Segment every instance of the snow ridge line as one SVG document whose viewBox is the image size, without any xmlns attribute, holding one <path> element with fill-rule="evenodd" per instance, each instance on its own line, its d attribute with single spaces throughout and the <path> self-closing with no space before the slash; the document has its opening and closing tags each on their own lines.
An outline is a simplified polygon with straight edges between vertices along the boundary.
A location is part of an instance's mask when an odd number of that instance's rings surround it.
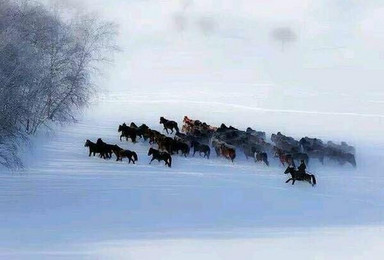
<svg viewBox="0 0 384 260">
<path fill-rule="evenodd" d="M 203 101 L 181 100 L 168 99 L 170 100 L 163 99 L 165 100 L 130 100 L 125 103 L 146 103 L 150 104 L 163 103 L 184 103 L 206 105 L 217 105 L 230 107 L 234 108 L 250 110 L 262 112 L 286 113 L 291 113 L 298 114 L 296 113 L 305 114 L 327 115 L 342 116 L 350 116 L 367 117 L 380 118 L 384 118 L 384 114 L 366 114 L 351 112 L 335 112 L 313 111 L 298 110 L 290 109 L 276 109 L 257 107 L 227 103 L 214 101 Z"/>
</svg>

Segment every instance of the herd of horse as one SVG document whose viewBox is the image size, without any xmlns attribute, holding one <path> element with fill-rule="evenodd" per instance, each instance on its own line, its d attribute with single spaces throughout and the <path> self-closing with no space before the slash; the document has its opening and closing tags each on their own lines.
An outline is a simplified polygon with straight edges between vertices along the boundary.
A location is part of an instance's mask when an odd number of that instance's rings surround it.
<svg viewBox="0 0 384 260">
<path fill-rule="evenodd" d="M 212 126 L 199 120 L 193 120 L 185 115 L 180 132 L 177 122 L 161 117 L 159 123 L 163 125 L 163 130 L 167 135 L 150 128 L 145 124 L 138 126 L 133 122 L 129 125 L 124 123 L 118 126 L 121 142 L 123 138 L 136 144 L 138 139 L 142 139 L 150 144 L 147 156 L 152 156 L 150 163 L 155 160 L 164 162 L 166 166 L 172 167 L 172 155 L 178 154 L 187 157 L 193 148 L 192 155 L 198 154 L 203 157 L 209 159 L 213 148 L 217 156 L 225 158 L 233 162 L 236 157 L 236 151 L 242 151 L 247 159 L 252 157 L 255 162 L 263 163 L 269 167 L 269 157 L 278 158 L 282 166 L 289 165 L 284 173 L 291 174 L 291 178 L 286 181 L 294 184 L 296 180 L 308 182 L 315 186 L 317 180 L 313 174 L 296 171 L 296 162 L 304 162 L 307 166 L 310 160 L 317 159 L 324 165 L 326 159 L 335 161 L 342 165 L 349 163 L 356 168 L 355 148 L 344 142 L 337 144 L 331 141 L 325 142 L 317 138 L 304 137 L 298 140 L 279 132 L 271 135 L 269 143 L 265 132 L 255 130 L 249 127 L 245 131 L 223 124 L 219 127 Z M 85 146 L 89 148 L 89 156 L 99 154 L 100 158 L 110 159 L 114 153 L 117 161 L 127 158 L 129 163 L 135 163 L 138 159 L 137 154 L 133 151 L 123 149 L 116 144 L 107 144 L 100 138 L 94 143 L 87 139 Z M 174 133 L 173 138 L 169 135 Z"/>
</svg>

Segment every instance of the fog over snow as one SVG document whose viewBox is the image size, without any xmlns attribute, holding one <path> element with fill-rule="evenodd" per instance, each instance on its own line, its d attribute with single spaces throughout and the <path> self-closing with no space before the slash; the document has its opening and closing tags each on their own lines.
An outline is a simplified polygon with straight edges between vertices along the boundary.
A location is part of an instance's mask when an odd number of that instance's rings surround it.
<svg viewBox="0 0 384 260">
<path fill-rule="evenodd" d="M 114 64 L 104 69 L 98 80 L 100 90 L 90 106 L 79 117 L 79 122 L 36 137 L 34 145 L 25 149 L 24 161 L 27 167 L 19 174 L 1 174 L 0 205 L 0 258 L 9 259 L 73 258 L 128 259 L 248 259 L 264 258 L 331 259 L 379 259 L 384 252 L 382 248 L 384 205 L 382 201 L 384 181 L 383 170 L 384 89 L 382 85 L 384 66 L 384 7 L 383 1 L 325 0 L 260 1 L 256 0 L 67 0 L 42 2 L 55 5 L 63 12 L 94 12 L 119 24 L 119 44 L 122 51 L 116 55 Z M 145 123 L 160 131 L 159 117 L 164 116 L 181 123 L 184 115 L 216 125 L 224 123 L 243 130 L 248 126 L 271 134 L 278 131 L 296 138 L 308 136 L 337 141 L 346 141 L 357 148 L 357 168 L 329 163 L 323 166 L 313 160 L 308 169 L 318 177 L 318 185 L 314 188 L 307 183 L 285 184 L 284 168 L 273 158 L 271 167 L 264 167 L 239 155 L 234 164 L 213 155 L 211 159 L 175 157 L 172 170 L 155 163 L 149 166 L 148 144 L 141 141 L 135 144 L 118 141 L 117 126 L 123 122 Z M 99 138 L 109 143 L 115 143 L 138 152 L 138 166 L 88 156 L 84 141 Z M 288 28 L 297 37 L 283 43 L 272 36 L 276 28 Z"/>
<path fill-rule="evenodd" d="M 103 86 L 108 86 L 109 91 L 126 90 L 137 94 L 158 91 L 161 96 L 168 97 L 183 90 L 185 99 L 195 100 L 191 92 L 199 92 L 197 99 L 208 102 L 215 101 L 228 91 L 235 95 L 239 88 L 245 91 L 239 103 L 236 98 L 225 100 L 226 105 L 244 105 L 244 111 L 254 111 L 263 123 L 263 127 L 270 127 L 274 130 L 293 130 L 292 122 L 300 122 L 300 128 L 293 131 L 304 135 L 310 130 L 319 135 L 327 135 L 350 139 L 361 138 L 377 141 L 376 137 L 381 135 L 384 106 L 383 101 L 384 96 L 381 84 L 384 54 L 383 40 L 384 23 L 380 17 L 384 10 L 381 1 L 309 1 L 300 0 L 288 1 L 203 1 L 181 0 L 177 1 L 107 1 L 90 1 L 66 1 L 66 6 L 72 9 L 93 10 L 116 21 L 120 27 L 123 54 L 119 56 L 116 64 Z M 271 37 L 273 30 L 282 27 L 290 28 L 297 36 L 296 40 L 287 43 L 282 52 L 281 43 Z M 283 120 L 278 122 L 274 115 L 285 113 Z M 317 121 L 323 124 L 315 129 L 312 127 Z M 270 112 L 264 119 L 262 111 Z M 357 128 L 362 131 L 349 131 Z"/>
</svg>

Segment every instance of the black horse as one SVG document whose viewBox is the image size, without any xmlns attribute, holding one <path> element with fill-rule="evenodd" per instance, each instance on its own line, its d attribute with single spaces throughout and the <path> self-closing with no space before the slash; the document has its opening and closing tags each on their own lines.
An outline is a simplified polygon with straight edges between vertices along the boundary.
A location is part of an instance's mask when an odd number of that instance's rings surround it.
<svg viewBox="0 0 384 260">
<path fill-rule="evenodd" d="M 190 148 L 189 145 L 181 141 L 173 140 L 172 147 L 172 151 L 175 151 L 177 154 L 180 150 L 182 152 L 180 153 L 186 157 L 188 156 L 190 152 Z"/>
<path fill-rule="evenodd" d="M 303 173 L 299 173 L 292 165 L 288 166 L 284 173 L 287 174 L 291 174 L 291 178 L 290 178 L 285 182 L 287 183 L 292 180 L 292 184 L 293 186 L 296 180 L 301 181 L 306 181 L 313 185 L 314 187 L 316 184 L 316 179 L 314 175 L 312 174 Z"/>
<path fill-rule="evenodd" d="M 118 132 L 120 133 L 121 131 L 120 140 L 121 141 L 123 136 L 124 137 L 126 138 L 126 141 L 128 141 L 128 138 L 132 138 L 131 139 L 134 144 L 136 142 L 137 134 L 137 130 L 134 128 L 127 126 L 124 122 L 123 125 L 119 125 Z"/>
<path fill-rule="evenodd" d="M 169 134 L 168 129 L 171 130 L 171 135 L 173 132 L 173 128 L 178 134 L 179 130 L 177 122 L 165 119 L 164 117 L 160 117 L 160 124 L 163 124 L 164 128 L 164 131 L 165 129 L 168 135 L 168 132 Z"/>
<path fill-rule="evenodd" d="M 207 157 L 207 159 L 209 159 L 210 153 L 210 147 L 208 145 L 202 144 L 201 144 L 197 141 L 192 141 L 190 146 L 194 148 L 193 156 L 194 156 L 196 152 L 200 152 L 199 153 L 201 157 L 201 153 L 204 153 L 204 156 L 202 157 Z"/>
<path fill-rule="evenodd" d="M 128 163 L 132 162 L 134 165 L 137 160 L 138 160 L 138 156 L 137 156 L 136 152 L 128 150 L 122 150 L 119 152 L 119 156 L 118 158 L 121 162 L 123 158 L 128 158 Z"/>
<path fill-rule="evenodd" d="M 96 153 L 99 153 L 101 157 L 105 158 L 103 157 L 105 156 L 103 152 L 100 148 L 99 148 L 97 144 L 87 139 L 84 145 L 84 147 L 88 147 L 89 149 L 89 156 L 91 156 L 93 154 L 94 157 Z"/>
<path fill-rule="evenodd" d="M 151 148 L 150 148 L 148 152 L 148 156 L 151 156 L 152 154 L 152 160 L 151 158 L 150 165 L 152 161 L 156 159 L 157 160 L 160 162 L 162 160 L 166 163 L 164 164 L 169 166 L 167 167 L 171 167 L 172 162 L 172 158 L 170 154 L 166 152 L 162 152 L 158 150 Z"/>
<path fill-rule="evenodd" d="M 129 127 L 135 129 L 136 133 L 136 134 L 139 138 L 143 138 L 145 142 L 149 137 L 148 132 L 149 128 L 146 124 L 142 124 L 142 125 L 138 127 L 134 122 L 133 122 L 132 121 Z"/>
<path fill-rule="evenodd" d="M 96 143 L 98 147 L 102 150 L 103 150 L 103 151 L 108 159 L 110 159 L 112 156 L 114 145 L 108 144 L 104 142 L 101 138 L 98 138 L 97 142 Z"/>
<path fill-rule="evenodd" d="M 109 153 L 110 150 L 106 148 L 106 147 L 93 142 L 89 140 L 86 140 L 84 147 L 88 147 L 89 149 L 89 156 L 91 156 L 93 154 L 94 157 L 96 153 L 100 154 L 100 157 L 105 159 L 110 158 Z"/>
</svg>

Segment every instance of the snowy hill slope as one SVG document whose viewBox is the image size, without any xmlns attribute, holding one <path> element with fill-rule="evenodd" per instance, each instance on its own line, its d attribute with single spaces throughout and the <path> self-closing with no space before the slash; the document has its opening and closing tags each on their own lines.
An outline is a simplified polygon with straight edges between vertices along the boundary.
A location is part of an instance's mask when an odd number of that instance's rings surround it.
<svg viewBox="0 0 384 260">
<path fill-rule="evenodd" d="M 233 16 L 222 9 L 212 12 L 214 4 L 203 7 L 198 3 L 184 12 L 189 25 L 181 33 L 174 29 L 173 18 L 182 11 L 179 4 L 167 4 L 150 1 L 113 1 L 107 5 L 102 1 L 95 1 L 94 7 L 120 22 L 123 51 L 117 58 L 117 64 L 109 70 L 107 79 L 99 82 L 109 90 L 99 95 L 85 112 L 78 124 L 57 129 L 55 133 L 38 137 L 32 150 L 26 150 L 25 161 L 28 167 L 20 174 L 1 174 L 0 205 L 0 256 L 7 258 L 75 258 L 194 259 L 198 258 L 221 259 L 292 256 L 298 258 L 364 258 L 377 256 L 382 252 L 380 240 L 383 234 L 384 192 L 382 133 L 384 128 L 382 99 L 384 92 L 374 84 L 359 88 L 358 83 L 375 81 L 380 65 L 373 63 L 377 71 L 362 71 L 359 63 L 331 51 L 319 55 L 308 32 L 301 28 L 304 39 L 283 53 L 268 38 L 268 30 L 281 23 L 261 15 L 249 18 L 246 7 Z M 317 175 L 318 185 L 314 188 L 306 183 L 285 184 L 286 176 L 276 159 L 269 168 L 247 160 L 241 155 L 232 163 L 214 156 L 210 159 L 174 157 L 173 167 L 169 169 L 158 163 L 148 164 L 150 158 L 146 155 L 149 145 L 141 141 L 136 144 L 118 141 L 117 126 L 123 122 L 147 123 L 151 128 L 161 130 L 158 120 L 161 115 L 180 122 L 185 115 L 216 125 L 224 123 L 243 129 L 249 126 L 270 133 L 279 131 L 297 138 L 307 135 L 338 141 L 345 140 L 357 147 L 357 170 L 349 166 L 340 167 L 328 162 L 325 167 L 316 162 L 310 162 L 309 170 Z M 138 152 L 139 160 L 137 165 L 90 157 L 84 143 L 86 139 L 95 140 L 100 137 L 108 143 L 115 143 Z M 212 17 L 216 28 L 207 34 L 201 31 L 201 18 Z M 297 13 L 293 7 L 287 18 L 308 17 L 308 9 Z M 275 7 L 266 5 L 265 9 L 279 11 Z M 353 50 L 359 55 L 360 45 Z M 301 23 L 293 20 L 292 27 Z M 291 250 L 293 244 L 299 252 Z M 328 37 L 323 42 L 332 42 Z"/>
</svg>

